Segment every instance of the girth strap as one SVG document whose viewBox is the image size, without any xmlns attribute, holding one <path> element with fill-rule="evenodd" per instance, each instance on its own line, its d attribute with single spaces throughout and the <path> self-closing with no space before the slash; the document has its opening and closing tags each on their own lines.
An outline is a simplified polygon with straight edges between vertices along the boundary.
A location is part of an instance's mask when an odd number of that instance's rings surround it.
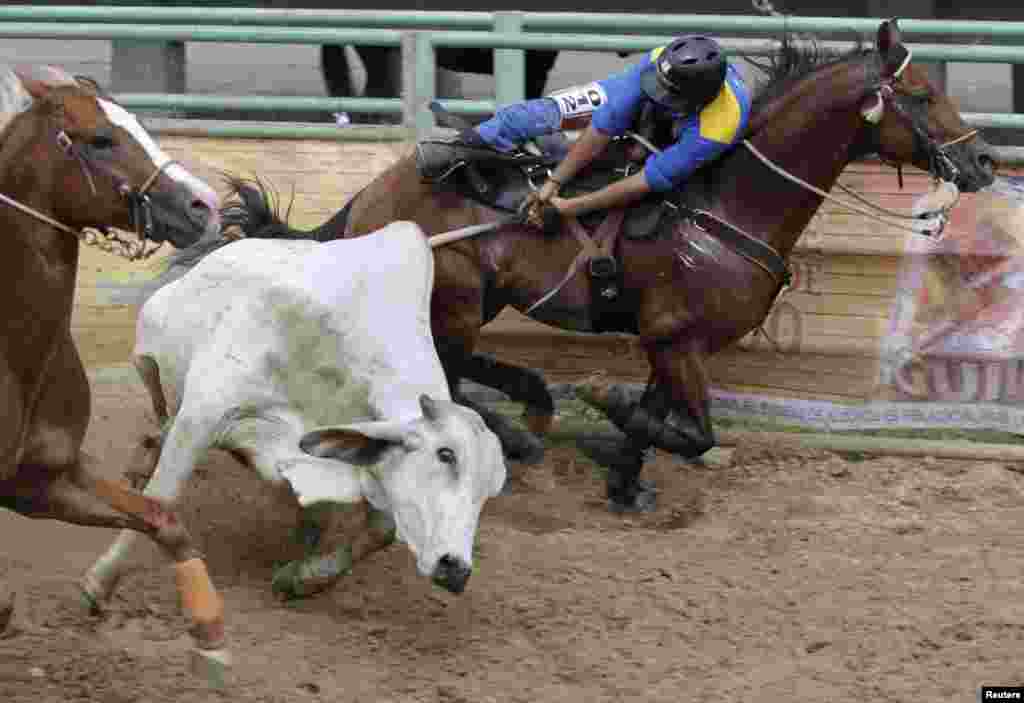
<svg viewBox="0 0 1024 703">
<path fill-rule="evenodd" d="M 588 233 L 575 216 L 566 218 L 568 226 L 582 248 L 570 265 L 565 276 L 556 286 L 528 308 L 525 314 L 529 314 L 555 296 L 571 280 L 584 264 L 596 259 L 613 256 L 614 245 L 620 232 L 625 213 L 625 208 L 616 208 L 608 213 L 597 229 L 593 238 Z"/>
<path fill-rule="evenodd" d="M 776 282 L 780 288 L 790 283 L 792 274 L 784 258 L 770 245 L 752 236 L 741 229 L 709 212 L 702 210 L 683 207 L 683 213 L 697 228 L 718 238 L 740 255 L 766 271 Z"/>
</svg>

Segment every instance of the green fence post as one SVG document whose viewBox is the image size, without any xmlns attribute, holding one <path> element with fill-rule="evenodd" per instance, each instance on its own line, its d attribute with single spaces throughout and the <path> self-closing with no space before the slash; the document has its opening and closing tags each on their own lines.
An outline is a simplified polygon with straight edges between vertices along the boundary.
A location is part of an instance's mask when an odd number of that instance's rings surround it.
<svg viewBox="0 0 1024 703">
<path fill-rule="evenodd" d="M 402 33 L 403 97 L 404 104 L 403 123 L 413 131 L 417 140 L 424 138 L 434 129 L 434 117 L 428 106 L 435 96 L 436 74 L 436 59 L 431 33 L 427 31 L 414 31 Z"/>
<path fill-rule="evenodd" d="M 521 101 L 525 98 L 525 51 L 515 49 L 495 49 L 494 54 L 495 100 L 498 107 Z M 522 32 L 524 12 L 495 12 L 494 31 L 504 34 L 517 34 Z"/>
<path fill-rule="evenodd" d="M 126 39 L 115 39 L 110 41 L 111 49 L 111 87 L 113 92 L 138 92 L 147 91 L 174 94 L 182 94 L 187 92 L 185 43 L 181 41 L 154 41 Z M 175 115 L 170 110 L 151 114 Z"/>
</svg>

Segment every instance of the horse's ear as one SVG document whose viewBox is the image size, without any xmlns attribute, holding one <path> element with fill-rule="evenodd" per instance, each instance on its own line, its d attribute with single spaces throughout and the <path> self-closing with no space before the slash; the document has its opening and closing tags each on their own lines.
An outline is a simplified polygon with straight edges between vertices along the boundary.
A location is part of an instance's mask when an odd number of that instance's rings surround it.
<svg viewBox="0 0 1024 703">
<path fill-rule="evenodd" d="M 883 72 L 885 76 L 893 76 L 899 73 L 905 64 L 910 52 L 902 43 L 900 30 L 896 18 L 882 22 L 879 26 L 876 45 L 884 65 Z"/>
<path fill-rule="evenodd" d="M 18 73 L 18 76 L 24 88 L 34 99 L 39 100 L 44 99 L 50 92 L 53 86 L 41 80 L 34 79 L 22 74 Z"/>
<path fill-rule="evenodd" d="M 29 65 L 17 67 L 13 70 L 28 93 L 35 99 L 43 99 L 56 87 L 60 85 L 75 84 L 75 79 L 59 67 L 46 65 Z"/>
</svg>

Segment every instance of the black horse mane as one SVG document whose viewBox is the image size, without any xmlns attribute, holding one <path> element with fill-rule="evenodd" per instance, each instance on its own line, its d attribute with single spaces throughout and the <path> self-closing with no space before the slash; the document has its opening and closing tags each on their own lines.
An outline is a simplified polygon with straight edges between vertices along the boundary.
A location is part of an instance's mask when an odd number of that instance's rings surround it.
<svg viewBox="0 0 1024 703">
<path fill-rule="evenodd" d="M 755 113 L 789 90 L 792 85 L 801 79 L 822 68 L 867 55 L 872 51 L 864 47 L 859 36 L 854 47 L 846 51 L 837 51 L 823 46 L 814 38 L 797 43 L 797 38 L 788 33 L 782 36 L 780 47 L 765 60 L 755 60 L 748 57 L 744 59 L 764 74 L 756 89 L 756 94 L 753 100 L 751 112 Z"/>
</svg>

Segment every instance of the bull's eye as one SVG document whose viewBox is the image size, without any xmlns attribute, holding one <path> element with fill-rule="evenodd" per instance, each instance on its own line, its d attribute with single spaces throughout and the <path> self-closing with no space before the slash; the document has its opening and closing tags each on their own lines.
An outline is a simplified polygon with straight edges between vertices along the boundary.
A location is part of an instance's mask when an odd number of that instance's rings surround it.
<svg viewBox="0 0 1024 703">
<path fill-rule="evenodd" d="M 437 456 L 440 461 L 445 464 L 452 465 L 456 464 L 456 457 L 455 453 L 451 448 L 443 447 L 437 450 Z"/>
</svg>

